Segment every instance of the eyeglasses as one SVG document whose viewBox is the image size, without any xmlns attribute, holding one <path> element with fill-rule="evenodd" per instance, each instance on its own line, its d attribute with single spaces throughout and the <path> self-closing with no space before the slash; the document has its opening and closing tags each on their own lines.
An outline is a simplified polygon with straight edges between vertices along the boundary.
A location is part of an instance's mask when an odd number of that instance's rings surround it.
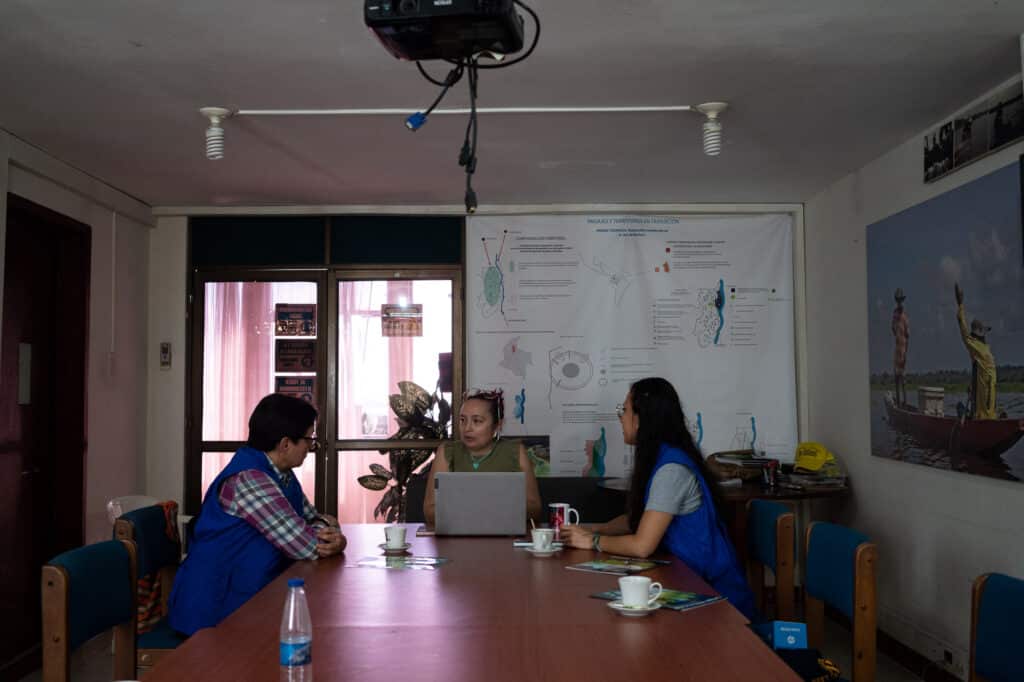
<svg viewBox="0 0 1024 682">
<path fill-rule="evenodd" d="M 618 404 L 615 409 L 616 411 L 617 417 L 622 418 L 625 412 L 625 406 L 622 404 Z"/>
<path fill-rule="evenodd" d="M 320 449 L 321 445 L 316 436 L 315 435 L 311 437 L 302 436 L 298 438 L 307 441 L 311 450 L 316 451 Z"/>
</svg>

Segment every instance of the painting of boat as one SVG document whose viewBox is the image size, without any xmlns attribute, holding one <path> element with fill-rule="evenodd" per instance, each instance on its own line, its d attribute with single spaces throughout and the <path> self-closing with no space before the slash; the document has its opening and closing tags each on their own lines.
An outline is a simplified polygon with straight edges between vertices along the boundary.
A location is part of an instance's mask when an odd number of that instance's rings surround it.
<svg viewBox="0 0 1024 682">
<path fill-rule="evenodd" d="M 962 454 L 989 457 L 997 457 L 1015 445 L 1024 435 L 1024 419 L 1013 418 L 988 420 L 961 418 L 954 416 L 925 414 L 912 405 L 896 405 L 892 393 L 885 395 L 885 404 L 888 421 L 891 427 L 908 435 L 922 447 L 945 450 Z"/>
</svg>

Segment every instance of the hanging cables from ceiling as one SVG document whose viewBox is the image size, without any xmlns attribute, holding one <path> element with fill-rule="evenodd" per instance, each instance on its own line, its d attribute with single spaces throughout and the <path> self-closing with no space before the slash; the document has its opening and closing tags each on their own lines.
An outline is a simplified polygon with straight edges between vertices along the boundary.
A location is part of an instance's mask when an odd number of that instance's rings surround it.
<svg viewBox="0 0 1024 682">
<path fill-rule="evenodd" d="M 504 61 L 504 55 L 489 51 L 480 52 L 470 56 L 457 59 L 444 59 L 454 66 L 442 82 L 429 74 L 420 61 L 416 62 L 417 68 L 426 80 L 442 89 L 431 105 L 424 112 L 417 111 L 407 118 L 405 124 L 409 130 L 416 131 L 426 123 L 428 117 L 448 92 L 466 74 L 469 85 L 470 112 L 463 143 L 458 158 L 459 165 L 464 167 L 466 175 L 465 205 L 467 213 L 475 213 L 477 206 L 477 198 L 472 186 L 472 178 L 477 166 L 477 142 L 478 138 L 477 103 L 479 70 L 506 68 L 522 62 L 532 54 L 538 43 L 541 30 L 541 23 L 536 13 L 521 0 L 513 0 L 514 4 L 524 9 L 533 19 L 534 33 L 530 46 L 525 53 L 510 61 Z M 480 59 L 486 57 L 498 61 L 493 64 L 481 64 Z"/>
</svg>

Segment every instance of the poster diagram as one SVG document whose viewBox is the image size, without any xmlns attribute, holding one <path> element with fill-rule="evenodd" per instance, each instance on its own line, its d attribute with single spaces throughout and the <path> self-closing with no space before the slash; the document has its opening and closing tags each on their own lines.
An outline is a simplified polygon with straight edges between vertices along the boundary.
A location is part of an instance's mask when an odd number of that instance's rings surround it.
<svg viewBox="0 0 1024 682">
<path fill-rule="evenodd" d="M 632 450 L 624 444 L 615 406 L 623 402 L 632 382 L 648 376 L 663 376 L 676 386 L 684 405 L 700 406 L 685 413 L 688 428 L 704 454 L 745 447 L 791 462 L 796 446 L 796 401 L 793 326 L 792 218 L 788 214 L 683 216 L 669 215 L 471 216 L 467 223 L 467 382 L 469 386 L 503 388 L 508 401 L 505 431 L 510 437 L 547 435 L 545 470 L 556 476 L 623 476 L 632 466 Z"/>
</svg>

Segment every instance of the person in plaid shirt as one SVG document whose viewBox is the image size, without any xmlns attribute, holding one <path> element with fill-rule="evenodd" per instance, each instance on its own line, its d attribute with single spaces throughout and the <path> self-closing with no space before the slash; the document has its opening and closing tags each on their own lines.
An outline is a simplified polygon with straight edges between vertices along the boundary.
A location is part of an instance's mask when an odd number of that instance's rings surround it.
<svg viewBox="0 0 1024 682">
<path fill-rule="evenodd" d="M 310 560 L 340 554 L 348 543 L 333 516 L 318 514 L 309 502 L 292 470 L 302 465 L 309 451 L 317 446 L 314 432 L 317 410 L 301 399 L 274 393 L 263 398 L 250 416 L 248 440 L 211 484 L 205 496 L 187 558 L 177 574 L 169 602 L 171 627 L 188 635 L 201 628 L 214 626 L 285 570 L 293 560 Z"/>
</svg>

